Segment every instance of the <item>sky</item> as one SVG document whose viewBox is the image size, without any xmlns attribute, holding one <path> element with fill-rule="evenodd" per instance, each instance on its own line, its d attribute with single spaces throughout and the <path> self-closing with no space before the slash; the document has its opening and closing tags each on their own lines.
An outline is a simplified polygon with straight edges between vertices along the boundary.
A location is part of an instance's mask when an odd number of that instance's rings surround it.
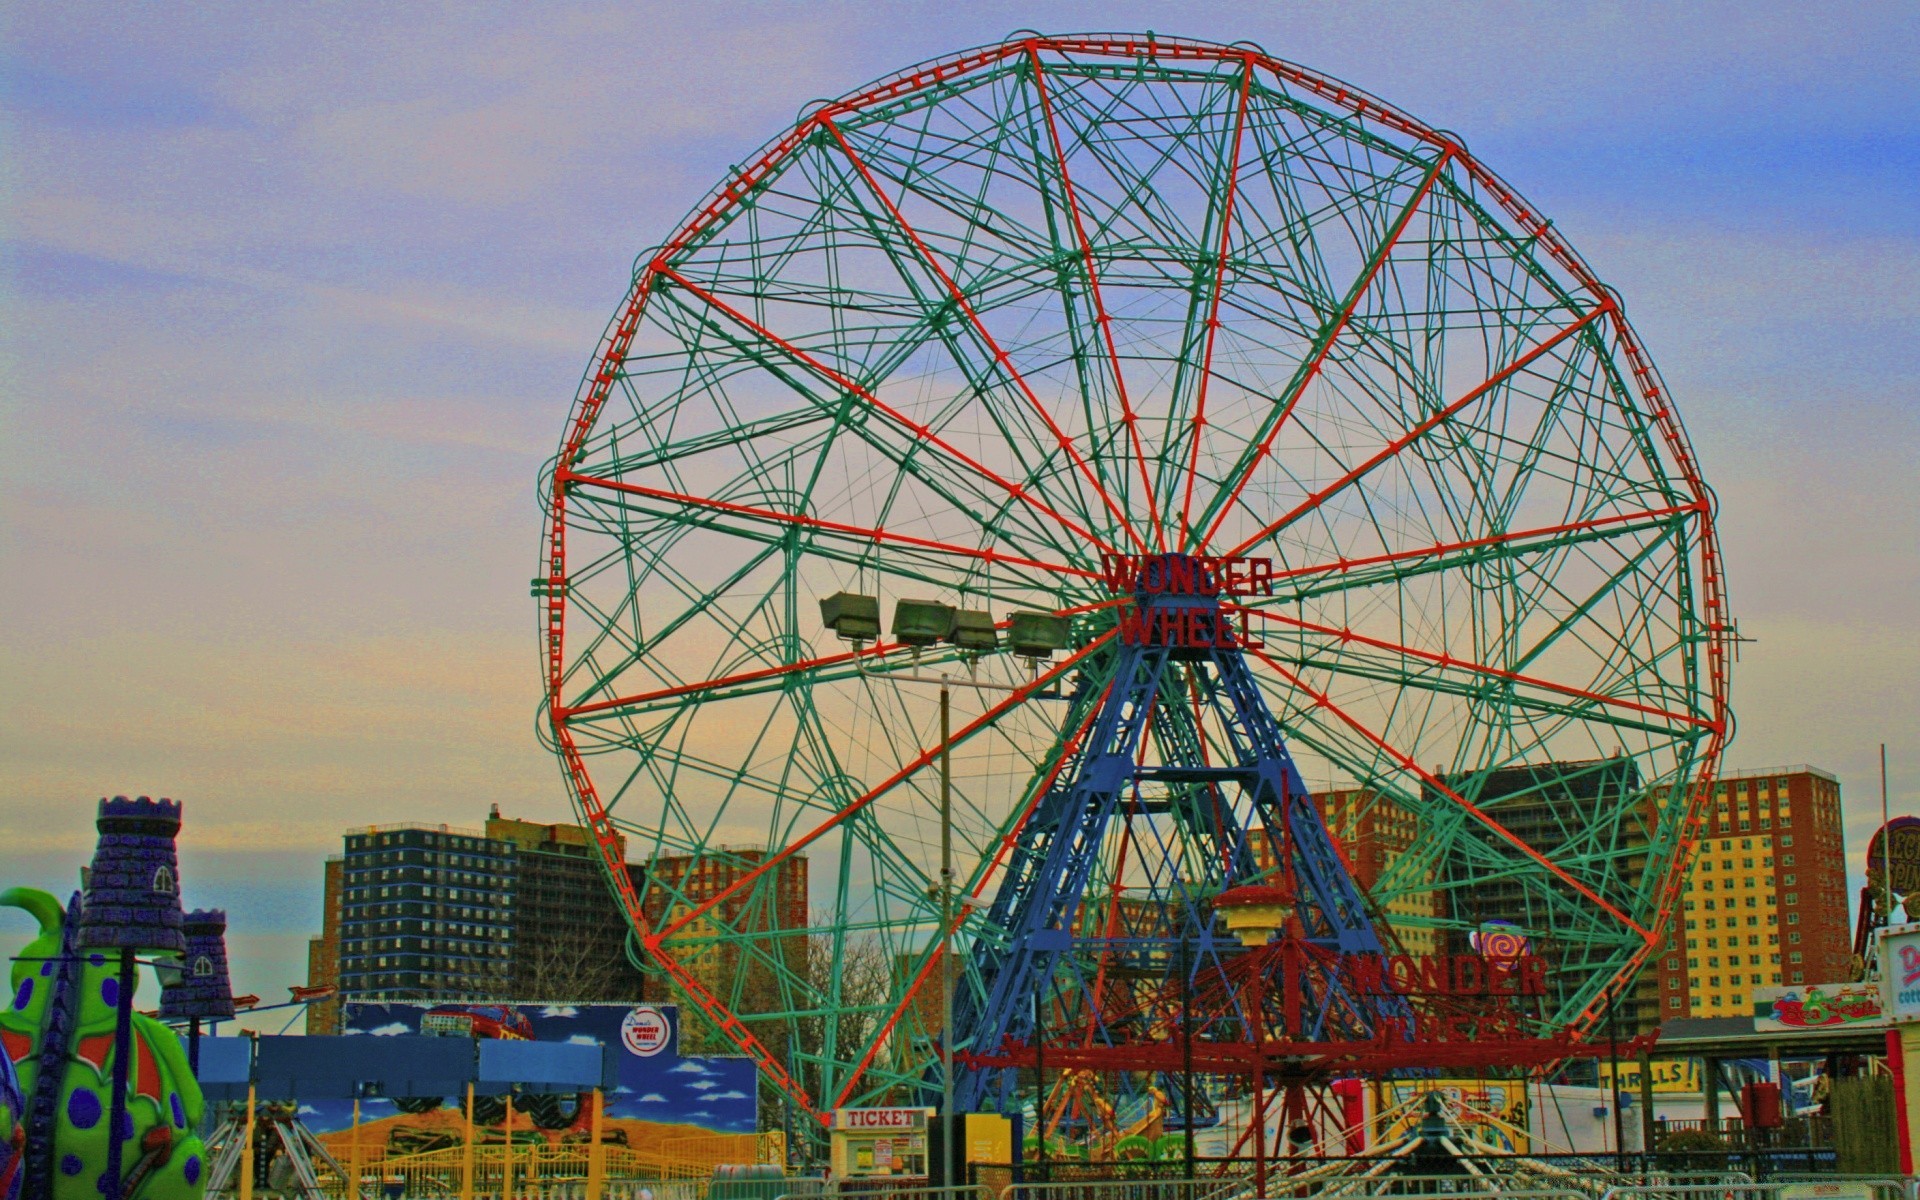
<svg viewBox="0 0 1920 1200">
<path fill-rule="evenodd" d="M 181 858 L 188 904 L 228 907 L 237 987 L 276 1001 L 305 977 L 305 938 L 319 930 L 321 861 L 350 826 L 423 821 L 477 827 L 491 804 L 536 820 L 568 819 L 559 772 L 533 735 L 540 682 L 529 581 L 540 547 L 534 483 L 636 255 L 662 239 L 719 178 L 808 105 L 920 60 L 1024 30 L 1126 30 L 1240 41 L 1351 82 L 1448 131 L 1530 198 L 1618 292 L 1671 387 L 1720 505 L 1719 526 L 1743 645 L 1734 678 L 1734 769 L 1810 762 L 1841 776 L 1854 870 L 1879 812 L 1877 744 L 1888 742 L 1894 812 L 1920 812 L 1920 10 L 1898 4 L 1375 4 L 1339 3 L 392 5 L 7 5 L 0 14 L 0 883 L 72 889 L 102 794 L 169 794 L 187 806 Z M 0 945 L 27 935 L 19 914 L 0 918 Z"/>
</svg>

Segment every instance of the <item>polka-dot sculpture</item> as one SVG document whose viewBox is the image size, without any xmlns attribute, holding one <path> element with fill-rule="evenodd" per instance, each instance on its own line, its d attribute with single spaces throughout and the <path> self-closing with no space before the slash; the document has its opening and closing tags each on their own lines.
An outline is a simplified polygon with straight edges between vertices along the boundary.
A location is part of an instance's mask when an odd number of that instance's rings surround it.
<svg viewBox="0 0 1920 1200">
<path fill-rule="evenodd" d="M 99 835 L 88 878 L 77 940 L 85 948 L 127 948 L 162 953 L 179 953 L 185 950 L 175 839 L 181 824 L 181 807 L 175 800 L 119 797 L 100 800 L 96 826 Z"/>
<path fill-rule="evenodd" d="M 17 1075 L 26 1106 L 19 1195 L 0 1182 L 0 1200 L 101 1200 L 100 1184 L 108 1160 L 119 962 L 117 953 L 81 949 L 71 915 L 81 911 L 80 896 L 64 907 L 51 895 L 28 887 L 0 890 L 0 905 L 24 909 L 38 920 L 41 933 L 13 959 L 10 981 L 11 1001 L 0 1015 L 0 1044 Z M 127 1104 L 122 1119 L 121 1195 L 142 1200 L 200 1200 L 206 1184 L 205 1149 L 197 1133 L 205 1107 L 180 1038 L 173 1030 L 136 1012 L 132 1019 Z M 6 1143 L 0 1141 L 0 1163 L 6 1162 Z M 7 1135 L 6 1118 L 0 1115 L 0 1135 Z"/>
<path fill-rule="evenodd" d="M 26 1102 L 15 1070 L 5 1055 L 0 1055 L 0 1200 L 18 1200 L 24 1183 L 24 1155 L 26 1138 L 25 1115 Z"/>
<path fill-rule="evenodd" d="M 184 926 L 186 945 L 179 976 L 162 990 L 160 1016 L 167 1020 L 187 1020 L 193 1018 L 227 1021 L 235 1016 L 224 937 L 227 915 L 221 910 L 194 910 L 186 915 Z"/>
</svg>

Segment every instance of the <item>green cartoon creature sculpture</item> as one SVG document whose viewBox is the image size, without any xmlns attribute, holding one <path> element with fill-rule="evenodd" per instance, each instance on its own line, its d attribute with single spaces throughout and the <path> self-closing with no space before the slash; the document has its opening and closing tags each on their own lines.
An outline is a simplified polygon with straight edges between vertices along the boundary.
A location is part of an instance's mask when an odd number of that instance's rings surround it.
<svg viewBox="0 0 1920 1200">
<path fill-rule="evenodd" d="M 120 873 L 103 876 L 101 853 L 96 856 L 86 909 L 77 893 L 65 910 L 51 894 L 25 887 L 0 891 L 0 905 L 23 909 L 37 920 L 40 933 L 13 962 L 11 1004 L 0 1016 L 0 1044 L 15 1070 L 26 1103 L 22 1200 L 99 1200 L 106 1189 L 117 1008 L 119 998 L 118 955 L 80 938 L 82 923 L 90 932 L 103 921 L 133 924 L 141 914 L 128 908 Z M 121 1200 L 199 1200 L 209 1165 L 198 1133 L 204 1102 L 178 1035 L 156 1020 L 135 1014 L 132 1021 L 131 1053 L 118 1189 Z M 153 824 L 154 813 L 130 810 L 153 801 L 102 801 L 102 852 L 113 842 L 158 841 L 143 836 L 108 834 L 109 804 L 117 805 L 114 817 Z M 113 848 L 144 874 L 142 884 L 175 887 L 171 866 L 148 868 L 138 847 L 122 844 Z M 177 829 L 178 805 L 171 805 L 171 820 Z"/>
<path fill-rule="evenodd" d="M 24 1124 L 25 1100 L 19 1088 L 17 1077 L 10 1061 L 0 1054 L 0 1200 L 19 1200 L 24 1183 L 23 1161 L 25 1146 L 25 1128 Z"/>
</svg>

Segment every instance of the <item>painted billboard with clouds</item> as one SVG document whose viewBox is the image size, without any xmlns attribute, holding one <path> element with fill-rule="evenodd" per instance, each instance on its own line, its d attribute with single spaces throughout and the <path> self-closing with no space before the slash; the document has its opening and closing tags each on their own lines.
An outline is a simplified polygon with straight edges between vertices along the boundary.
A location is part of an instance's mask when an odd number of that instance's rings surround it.
<svg viewBox="0 0 1920 1200">
<path fill-rule="evenodd" d="M 692 1133 L 752 1135 L 757 1125 L 756 1076 L 752 1062 L 744 1057 L 681 1057 L 678 1051 L 679 1016 L 677 1006 L 669 1004 L 437 1004 L 396 1002 L 346 1004 L 342 1012 L 344 1034 L 371 1037 L 410 1035 L 513 1039 L 617 1046 L 617 1086 L 606 1095 L 605 1127 L 616 1141 L 635 1146 Z M 362 1100 L 362 1125 L 385 1124 L 395 1151 L 424 1151 L 457 1134 L 463 1120 L 458 1097 L 381 1097 Z M 591 1095 L 521 1096 L 515 1105 L 516 1139 L 538 1132 L 553 1141 L 585 1137 L 591 1117 Z M 352 1108 L 347 1102 L 315 1102 L 302 1108 L 308 1126 L 323 1136 L 349 1128 Z M 485 1096 L 476 1100 L 476 1125 L 492 1128 L 505 1122 L 505 1099 Z"/>
</svg>

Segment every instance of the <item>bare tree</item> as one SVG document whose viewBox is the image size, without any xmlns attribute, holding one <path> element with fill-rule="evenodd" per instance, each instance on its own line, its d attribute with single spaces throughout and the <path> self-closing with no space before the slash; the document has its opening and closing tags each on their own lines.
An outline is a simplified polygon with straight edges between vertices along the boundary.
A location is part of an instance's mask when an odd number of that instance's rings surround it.
<svg viewBox="0 0 1920 1200">
<path fill-rule="evenodd" d="M 517 999 L 585 1002 L 639 1000 L 640 976 L 625 962 L 617 940 L 608 939 L 604 931 L 584 922 L 543 930 L 540 936 L 527 938 L 517 945 L 510 983 Z"/>
</svg>

